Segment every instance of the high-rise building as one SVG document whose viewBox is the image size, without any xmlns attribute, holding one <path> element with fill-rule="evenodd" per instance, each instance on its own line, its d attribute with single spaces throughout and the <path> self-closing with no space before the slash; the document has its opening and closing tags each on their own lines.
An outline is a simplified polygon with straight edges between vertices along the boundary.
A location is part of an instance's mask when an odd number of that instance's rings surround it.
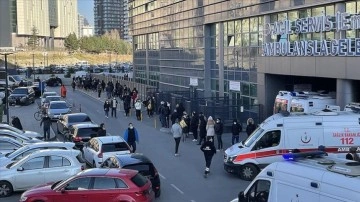
<svg viewBox="0 0 360 202">
<path fill-rule="evenodd" d="M 85 17 L 82 15 L 78 14 L 78 32 L 77 37 L 80 38 L 82 37 L 82 28 L 84 25 L 85 21 Z"/>
<path fill-rule="evenodd" d="M 129 7 L 128 0 L 123 0 L 123 8 L 124 12 L 123 13 L 124 29 L 124 40 L 129 41 L 127 42 L 132 42 L 132 37 L 130 36 L 129 29 Z"/>
<path fill-rule="evenodd" d="M 77 37 L 79 38 L 84 37 L 89 37 L 94 35 L 94 27 L 90 25 L 85 17 L 79 14 L 78 17 L 78 33 Z"/>
<path fill-rule="evenodd" d="M 63 47 L 64 43 L 64 38 L 71 33 L 78 33 L 77 24 L 77 12 L 77 0 L 1 0 L 0 15 L 1 22 L 6 21 L 0 33 L 0 38 L 11 39 L 7 41 L 8 46 L 26 48 L 30 36 L 33 35 L 33 28 L 36 29 L 39 40 L 38 46 L 49 49 L 56 47 Z M 0 40 L 1 45 L 4 43 Z M 10 28 L 8 25 L 10 21 Z"/>
<path fill-rule="evenodd" d="M 126 32 L 128 25 L 128 11 L 126 11 L 128 5 L 127 0 L 94 0 L 94 13 L 95 35 L 102 35 L 112 30 L 118 30 L 121 39 L 127 39 Z"/>
</svg>

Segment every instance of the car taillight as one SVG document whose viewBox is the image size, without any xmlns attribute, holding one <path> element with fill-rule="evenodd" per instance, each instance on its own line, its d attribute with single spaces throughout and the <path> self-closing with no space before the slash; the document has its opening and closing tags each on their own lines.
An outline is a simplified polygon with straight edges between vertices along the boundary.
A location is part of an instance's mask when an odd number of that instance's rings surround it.
<svg viewBox="0 0 360 202">
<path fill-rule="evenodd" d="M 138 196 L 146 196 L 149 192 L 149 190 L 145 190 L 136 192 L 134 193 Z"/>
<path fill-rule="evenodd" d="M 85 168 L 82 164 L 81 169 L 82 171 L 86 169 Z"/>
<path fill-rule="evenodd" d="M 159 174 L 156 168 L 154 166 L 154 170 L 155 176 L 154 174 L 155 177 L 159 175 Z"/>
<path fill-rule="evenodd" d="M 79 142 L 83 139 L 80 137 L 75 137 L 74 140 L 74 142 Z"/>
<path fill-rule="evenodd" d="M 98 158 L 103 158 L 103 154 L 102 149 L 98 155 Z"/>
</svg>

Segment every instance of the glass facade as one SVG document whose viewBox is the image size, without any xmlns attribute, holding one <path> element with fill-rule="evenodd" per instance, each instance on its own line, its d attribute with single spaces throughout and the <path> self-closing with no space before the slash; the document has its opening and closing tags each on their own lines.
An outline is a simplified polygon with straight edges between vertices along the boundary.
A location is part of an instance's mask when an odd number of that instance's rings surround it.
<svg viewBox="0 0 360 202">
<path fill-rule="evenodd" d="M 246 110 L 250 110 L 251 106 L 259 104 L 258 96 L 259 92 L 259 59 L 262 55 L 262 46 L 264 42 L 273 42 L 283 40 L 292 42 L 302 40 L 319 40 L 323 39 L 330 40 L 336 38 L 335 31 L 305 34 L 295 34 L 280 36 L 264 36 L 264 24 L 286 20 L 293 21 L 300 18 L 323 15 L 335 15 L 341 6 L 345 9 L 341 12 L 360 13 L 360 1 L 354 1 L 312 0 L 274 0 L 270 1 L 258 0 L 159 0 L 150 2 L 147 0 L 129 0 L 130 28 L 133 37 L 134 51 L 134 65 L 137 81 L 146 84 L 158 87 L 163 91 L 184 90 L 189 88 L 189 81 L 191 77 L 197 77 L 199 82 L 198 89 L 202 91 L 202 96 L 223 97 L 229 97 L 235 105 L 241 105 Z M 229 90 L 231 81 L 240 82 L 240 91 Z M 359 37 L 359 30 L 346 31 L 346 37 Z"/>
<path fill-rule="evenodd" d="M 124 20 L 126 16 L 124 14 L 125 10 L 124 9 L 124 4 L 125 2 L 121 0 L 94 0 L 94 14 L 95 34 L 97 35 L 101 35 L 105 33 L 114 29 L 118 30 L 120 35 L 120 38 L 124 39 L 125 38 L 124 34 L 125 30 L 124 25 Z"/>
</svg>

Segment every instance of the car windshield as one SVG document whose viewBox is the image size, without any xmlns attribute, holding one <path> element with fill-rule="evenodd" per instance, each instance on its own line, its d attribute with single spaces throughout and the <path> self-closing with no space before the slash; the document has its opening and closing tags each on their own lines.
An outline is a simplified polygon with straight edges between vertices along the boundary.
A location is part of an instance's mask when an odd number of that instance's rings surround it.
<svg viewBox="0 0 360 202">
<path fill-rule="evenodd" d="M 147 178 L 146 178 L 140 174 L 139 173 L 137 174 L 133 177 L 131 179 L 132 182 L 139 187 L 143 187 L 147 182 Z"/>
<path fill-rule="evenodd" d="M 6 157 L 11 158 L 12 158 L 22 153 L 30 148 L 29 146 L 24 146 L 12 152 L 5 155 Z"/>
<path fill-rule="evenodd" d="M 246 147 L 250 147 L 257 138 L 258 140 L 258 138 L 262 133 L 264 130 L 260 127 L 258 127 L 247 139 L 243 141 L 243 145 Z"/>
<path fill-rule="evenodd" d="M 98 127 L 94 128 L 82 128 L 78 129 L 77 133 L 77 137 L 90 137 L 96 135 L 99 129 Z"/>
<path fill-rule="evenodd" d="M 152 175 L 154 174 L 153 171 L 151 164 L 146 163 L 144 164 L 135 164 L 124 166 L 123 168 L 135 170 L 140 171 L 138 172 L 144 176 Z"/>
<path fill-rule="evenodd" d="M 48 96 L 55 96 L 57 94 L 55 93 L 44 93 L 42 97 L 45 98 Z"/>
<path fill-rule="evenodd" d="M 91 120 L 88 116 L 80 115 L 76 115 L 72 116 L 68 116 L 68 123 L 81 122 L 91 122 Z"/>
<path fill-rule="evenodd" d="M 14 75 L 12 76 L 15 80 L 20 82 L 20 81 L 24 79 L 18 75 Z"/>
<path fill-rule="evenodd" d="M 47 97 L 45 101 L 46 102 L 56 101 L 60 101 L 61 100 L 60 97 Z"/>
<path fill-rule="evenodd" d="M 12 93 L 13 94 L 27 94 L 28 90 L 29 89 L 23 88 L 19 88 L 15 89 Z"/>
<path fill-rule="evenodd" d="M 105 152 L 123 151 L 129 150 L 128 149 L 128 147 L 126 143 L 124 142 L 116 142 L 118 143 L 113 143 L 103 144 L 102 147 L 102 151 Z"/>
<path fill-rule="evenodd" d="M 65 103 L 51 103 L 50 108 L 51 109 L 64 109 L 68 108 L 67 104 Z"/>
</svg>

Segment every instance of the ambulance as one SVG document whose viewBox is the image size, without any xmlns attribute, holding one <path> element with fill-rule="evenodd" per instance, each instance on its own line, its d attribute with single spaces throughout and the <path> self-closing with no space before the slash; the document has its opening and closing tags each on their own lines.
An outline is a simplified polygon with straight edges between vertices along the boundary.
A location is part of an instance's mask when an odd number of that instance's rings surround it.
<svg viewBox="0 0 360 202">
<path fill-rule="evenodd" d="M 288 154 L 284 155 L 285 161 L 273 163 L 266 167 L 250 184 L 246 189 L 238 194 L 238 198 L 230 202 L 248 202 L 252 201 L 263 202 L 284 202 L 282 201 L 294 202 L 360 202 L 360 163 L 343 159 L 332 158 L 318 155 L 321 153 L 317 152 L 313 155 L 309 153 L 305 155 L 301 154 Z"/>
<path fill-rule="evenodd" d="M 332 153 L 347 153 L 350 147 L 360 147 L 360 114 L 350 111 L 320 111 L 313 113 L 279 113 L 271 116 L 264 121 L 248 138 L 241 142 L 232 146 L 225 151 L 224 158 L 224 168 L 227 172 L 239 175 L 240 178 L 250 181 L 255 178 L 261 169 L 274 162 L 282 160 L 282 154 L 297 150 L 303 152 L 317 150 L 320 145 L 325 146 L 327 152 Z"/>
</svg>

